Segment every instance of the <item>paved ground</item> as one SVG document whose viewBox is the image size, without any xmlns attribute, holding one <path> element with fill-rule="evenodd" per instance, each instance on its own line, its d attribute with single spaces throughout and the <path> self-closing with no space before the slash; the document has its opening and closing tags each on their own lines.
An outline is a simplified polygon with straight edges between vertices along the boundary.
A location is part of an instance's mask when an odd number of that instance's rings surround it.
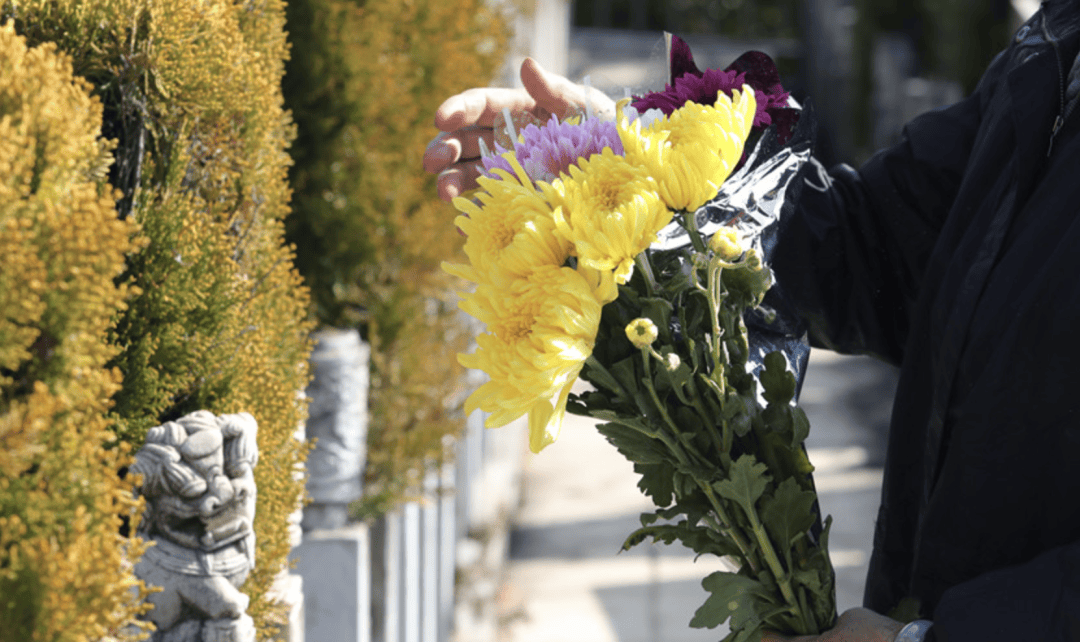
<svg viewBox="0 0 1080 642">
<path fill-rule="evenodd" d="M 582 418 L 572 418 L 555 444 L 526 462 L 522 506 L 511 535 L 509 571 L 499 599 L 504 625 L 501 639 L 510 642 L 716 642 L 725 631 L 689 629 L 688 622 L 706 596 L 699 580 L 719 566 L 717 561 L 695 560 L 680 546 L 642 545 L 626 553 L 616 554 L 623 538 L 637 526 L 639 514 L 651 505 L 637 490 L 631 466 Z M 838 604 L 841 611 L 860 602 L 880 484 L 883 442 L 895 379 L 894 369 L 868 359 L 840 357 L 815 350 L 803 390 L 802 405 L 810 417 L 812 428 L 809 444 L 822 506 L 835 520 L 830 546 L 838 577 Z"/>
</svg>

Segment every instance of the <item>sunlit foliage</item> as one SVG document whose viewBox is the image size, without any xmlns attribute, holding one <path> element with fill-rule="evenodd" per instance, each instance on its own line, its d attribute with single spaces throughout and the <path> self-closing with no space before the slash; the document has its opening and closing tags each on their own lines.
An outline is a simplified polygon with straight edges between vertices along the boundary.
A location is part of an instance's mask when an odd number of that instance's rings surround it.
<svg viewBox="0 0 1080 642">
<path fill-rule="evenodd" d="M 298 127 L 291 178 L 294 191 L 294 215 L 287 220 L 289 240 L 297 245 L 298 265 L 312 291 L 315 314 L 322 325 L 362 328 L 372 347 L 371 410 L 368 459 L 368 494 L 393 502 L 428 458 L 441 456 L 445 436 L 459 434 L 464 423 L 459 411 L 464 375 L 454 356 L 465 349 L 470 333 L 463 331 L 453 292 L 458 286 L 438 268 L 442 261 L 457 258 L 463 241 L 453 228 L 454 209 L 436 199 L 433 177 L 423 174 L 421 159 L 426 143 L 436 132 L 430 119 L 444 98 L 491 79 L 503 58 L 508 35 L 504 20 L 483 0 L 388 0 L 380 3 L 349 0 L 297 0 L 288 4 L 288 28 L 292 51 L 285 79 L 285 95 Z"/>
<path fill-rule="evenodd" d="M 288 212 L 287 150 L 295 130 L 282 106 L 280 84 L 285 61 L 284 3 L 279 0 L 236 2 L 228 0 L 9 0 L 0 4 L 0 20 L 8 21 L 32 44 L 51 42 L 72 57 L 75 74 L 84 77 L 103 106 L 102 133 L 116 142 L 115 158 L 107 180 L 120 192 L 114 215 L 139 229 L 119 279 L 128 289 L 126 306 L 100 334 L 113 346 L 108 362 L 122 378 L 110 418 L 122 443 L 138 448 L 148 428 L 201 407 L 217 413 L 248 411 L 259 421 L 259 446 L 256 568 L 244 586 L 261 637 L 268 637 L 285 614 L 265 597 L 273 577 L 284 568 L 289 547 L 287 516 L 296 508 L 303 486 L 290 472 L 303 460 L 304 447 L 292 437 L 305 412 L 298 395 L 307 383 L 308 298 L 283 239 L 283 220 Z"/>
</svg>

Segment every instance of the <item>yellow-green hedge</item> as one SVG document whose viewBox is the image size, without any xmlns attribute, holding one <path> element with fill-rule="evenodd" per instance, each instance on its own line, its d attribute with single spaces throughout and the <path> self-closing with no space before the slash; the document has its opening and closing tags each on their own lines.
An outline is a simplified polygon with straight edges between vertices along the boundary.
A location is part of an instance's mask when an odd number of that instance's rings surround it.
<svg viewBox="0 0 1080 642">
<path fill-rule="evenodd" d="M 491 79 L 504 58 L 508 32 L 504 19 L 484 0 L 294 0 L 288 4 L 288 28 L 292 51 L 284 83 L 286 100 L 299 128 L 291 174 L 294 214 L 287 221 L 288 237 L 297 247 L 298 265 L 311 289 L 317 318 L 324 325 L 362 328 L 372 347 L 371 410 L 366 491 L 391 502 L 400 497 L 413 472 L 420 470 L 427 458 L 442 456 L 445 435 L 458 434 L 464 424 L 454 402 L 463 384 L 455 355 L 469 344 L 452 296 L 457 287 L 439 268 L 440 262 L 455 258 L 463 242 L 451 223 L 455 212 L 435 197 L 434 179 L 420 169 L 425 144 L 436 132 L 431 122 L 435 109 L 446 97 Z"/>
<path fill-rule="evenodd" d="M 116 439 L 107 416 L 110 396 L 119 388 L 120 374 L 105 365 L 118 351 L 102 339 L 130 290 L 113 282 L 123 269 L 135 227 L 118 219 L 104 174 L 111 160 L 109 147 L 100 136 L 102 104 L 89 96 L 89 85 L 73 76 L 70 61 L 49 44 L 30 49 L 10 27 L 0 27 L 0 257 L 0 475 L 0 641 L 11 642 L 95 639 L 117 629 L 140 610 L 130 591 L 137 584 L 123 558 L 120 515 L 134 511 L 130 482 L 121 481 L 117 472 L 129 461 L 128 448 L 105 448 Z M 138 543 L 130 551 L 139 555 Z"/>
<path fill-rule="evenodd" d="M 261 639 L 269 636 L 285 614 L 265 598 L 272 579 L 286 565 L 288 519 L 304 489 L 291 473 L 304 456 L 304 447 L 292 437 L 306 410 L 298 396 L 307 383 L 308 298 L 283 237 L 283 220 L 288 212 L 288 144 L 295 130 L 282 106 L 280 84 L 286 56 L 283 1 L 273 0 L 0 0 L 0 20 L 7 20 L 32 44 L 52 42 L 73 58 L 74 73 L 86 79 L 103 106 L 102 133 L 116 140 L 116 161 L 109 170 L 109 182 L 123 194 L 117 203 L 118 214 L 140 229 L 120 280 L 130 288 L 125 306 L 107 334 L 114 349 L 109 362 L 123 377 L 110 418 L 122 443 L 138 448 L 150 427 L 202 407 L 217 413 L 248 411 L 258 419 L 260 462 L 255 471 L 258 487 L 256 568 L 244 586 Z"/>
</svg>

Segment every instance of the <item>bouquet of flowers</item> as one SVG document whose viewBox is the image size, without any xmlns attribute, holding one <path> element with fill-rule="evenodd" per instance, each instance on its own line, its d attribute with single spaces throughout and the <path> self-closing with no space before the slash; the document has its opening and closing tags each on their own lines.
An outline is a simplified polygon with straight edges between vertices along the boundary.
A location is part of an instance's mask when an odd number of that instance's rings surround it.
<svg viewBox="0 0 1080 642">
<path fill-rule="evenodd" d="M 812 140 L 812 115 L 791 103 L 768 56 L 748 52 L 726 70 L 698 70 L 686 45 L 675 37 L 670 43 L 671 81 L 664 90 L 619 102 L 614 121 L 590 114 L 517 128 L 507 114 L 507 135 L 483 158 L 487 174 L 472 197 L 455 199 L 469 263 L 443 266 L 476 286 L 462 295 L 461 308 L 487 325 L 474 353 L 460 355 L 461 364 L 486 371 L 490 378 L 466 401 L 466 410 L 483 409 L 492 428 L 528 414 L 530 448 L 536 453 L 556 439 L 566 410 L 602 420 L 599 430 L 635 465 L 640 488 L 658 508 L 641 516 L 642 527 L 627 538 L 624 549 L 645 540 L 683 543 L 697 553 L 728 557 L 734 571 L 711 573 L 702 583 L 709 595 L 690 625 L 711 628 L 728 621 L 730 641 L 757 640 L 763 630 L 812 635 L 830 627 L 835 619 L 834 576 L 827 550 L 828 521 L 821 521 L 805 447 L 809 424 L 794 402 L 808 352 L 799 320 L 789 312 L 767 265 L 778 230 L 794 206 Z M 593 385 L 589 392 L 570 394 L 578 377 Z"/>
</svg>

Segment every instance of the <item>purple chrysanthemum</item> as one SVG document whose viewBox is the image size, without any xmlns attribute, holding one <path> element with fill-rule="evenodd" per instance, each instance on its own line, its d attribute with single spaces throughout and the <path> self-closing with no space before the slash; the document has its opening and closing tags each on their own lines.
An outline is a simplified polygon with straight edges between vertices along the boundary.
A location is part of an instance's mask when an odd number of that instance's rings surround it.
<svg viewBox="0 0 1080 642">
<path fill-rule="evenodd" d="M 521 131 L 524 142 L 516 142 L 514 152 L 517 159 L 531 179 L 551 182 L 564 173 L 581 158 L 587 158 L 609 147 L 617 156 L 625 154 L 615 123 L 597 118 L 588 118 L 577 124 L 560 122 L 554 114 L 544 126 L 529 125 Z M 512 173 L 509 162 L 501 156 L 507 150 L 496 144 L 496 154 L 482 159 L 486 175 L 498 178 L 493 169 L 500 168 Z"/>
<path fill-rule="evenodd" d="M 775 64 L 769 56 L 761 52 L 751 51 L 742 55 L 725 70 L 707 70 L 702 72 L 696 65 L 688 45 L 678 37 L 672 36 L 670 68 L 674 83 L 666 85 L 664 90 L 647 94 L 636 99 L 632 106 L 642 112 L 650 108 L 658 108 L 668 115 L 688 102 L 711 105 L 715 102 L 718 91 L 723 91 L 730 96 L 733 89 L 740 89 L 744 83 L 754 88 L 757 107 L 753 123 L 754 128 L 763 128 L 776 123 L 779 128 L 781 144 L 788 139 L 797 117 L 797 110 L 788 107 L 789 92 L 783 90 Z"/>
<path fill-rule="evenodd" d="M 745 81 L 745 75 L 734 71 L 708 70 L 699 74 L 687 74 L 676 79 L 674 85 L 665 85 L 664 91 L 650 93 L 634 102 L 633 106 L 640 111 L 656 107 L 668 115 L 690 102 L 708 105 L 715 103 L 718 92 L 721 91 L 730 96 L 735 89 L 741 89 Z"/>
</svg>

